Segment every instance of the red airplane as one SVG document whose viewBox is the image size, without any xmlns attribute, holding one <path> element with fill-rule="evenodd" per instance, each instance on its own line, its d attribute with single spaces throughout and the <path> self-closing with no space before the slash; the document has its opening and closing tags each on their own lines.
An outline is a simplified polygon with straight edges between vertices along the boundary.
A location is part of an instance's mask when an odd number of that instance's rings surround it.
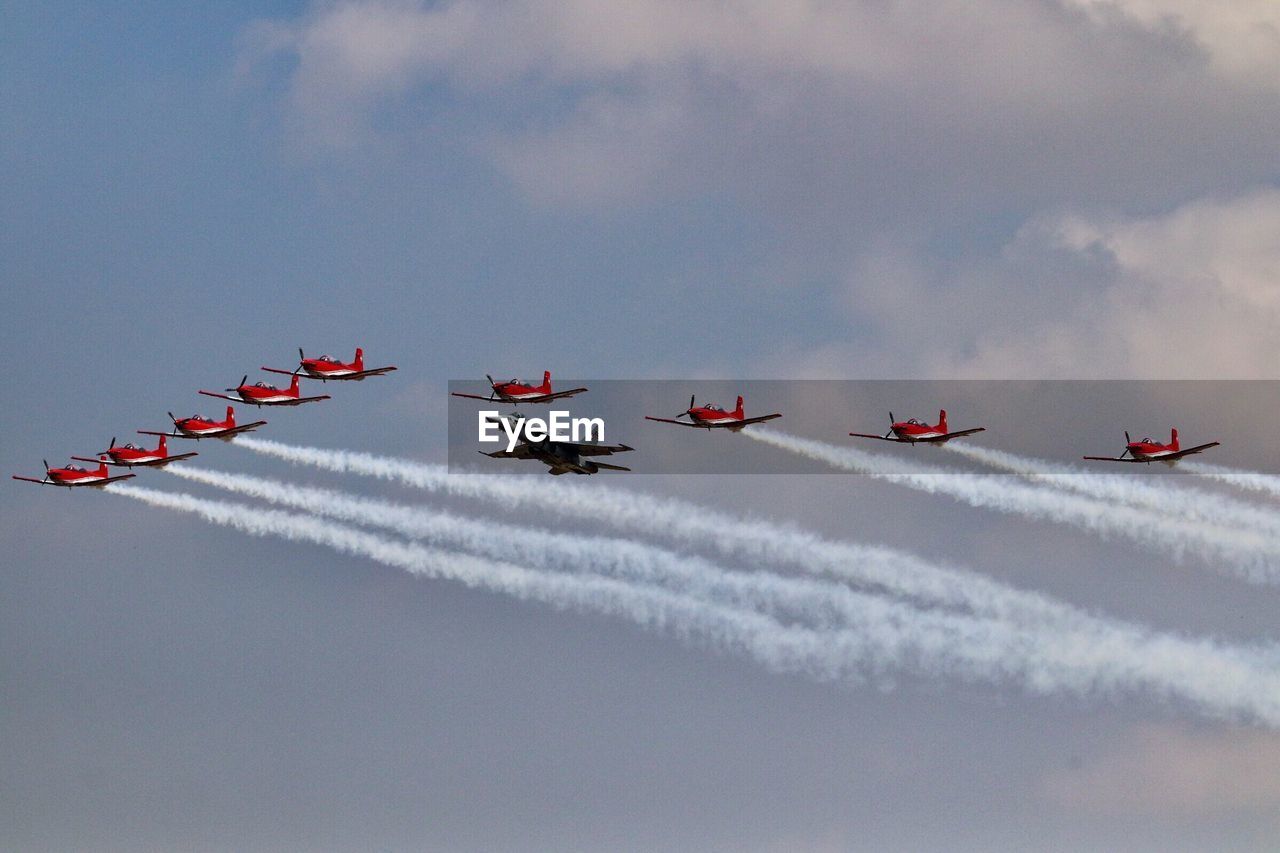
<svg viewBox="0 0 1280 853">
<path fill-rule="evenodd" d="M 1181 450 L 1176 427 L 1172 431 L 1170 443 L 1163 445 L 1148 437 L 1136 442 L 1130 440 L 1129 432 L 1125 432 L 1126 448 L 1119 457 L 1083 456 L 1084 460 L 1138 463 L 1156 461 L 1171 464 L 1188 455 L 1199 453 L 1212 447 L 1219 446 L 1220 442 L 1216 441 Z"/>
<path fill-rule="evenodd" d="M 359 381 L 368 377 L 382 375 L 398 369 L 394 366 L 365 369 L 362 348 L 356 347 L 354 359 L 351 363 L 344 363 L 328 355 L 323 355 L 317 358 L 306 358 L 302 349 L 299 348 L 300 361 L 297 369 L 291 371 L 266 367 L 261 367 L 265 371 L 285 375 L 291 375 L 301 371 L 310 377 L 324 381 L 331 380 L 350 380 Z"/>
<path fill-rule="evenodd" d="M 744 417 L 744 402 L 742 396 L 738 396 L 735 411 L 729 412 L 716 405 L 708 403 L 700 407 L 695 405 L 696 397 L 691 395 L 689 408 L 674 419 L 645 416 L 647 420 L 705 429 L 723 428 L 736 432 L 748 425 L 780 418 L 782 413 L 775 413 L 749 418 Z M 678 420 L 688 416 L 689 422 Z"/>
<path fill-rule="evenodd" d="M 211 420 L 208 416 L 197 414 L 189 417 L 178 419 L 170 412 L 168 413 L 175 426 L 173 433 L 167 433 L 145 430 L 137 430 L 139 434 L 186 439 L 216 438 L 226 440 L 240 433 L 251 431 L 266 424 L 265 419 L 241 425 L 236 425 L 233 406 L 227 406 L 225 420 L 220 422 Z"/>
<path fill-rule="evenodd" d="M 193 457 L 199 454 L 193 452 L 171 455 L 167 451 L 166 436 L 161 434 L 157 448 L 150 450 L 128 443 L 120 447 L 116 447 L 116 438 L 112 438 L 109 448 L 101 453 L 97 459 L 74 456 L 74 460 L 86 462 L 102 462 L 110 466 L 131 468 L 135 466 L 161 467 L 172 462 Z"/>
<path fill-rule="evenodd" d="M 301 378 L 294 372 L 290 387 L 282 390 L 271 384 L 260 381 L 251 385 L 247 384 L 247 374 L 238 387 L 225 389 L 226 392 L 235 393 L 235 397 L 204 390 L 198 391 L 202 395 L 259 406 L 294 406 L 304 403 L 330 399 L 330 395 L 322 395 L 307 397 L 300 396 L 299 383 Z"/>
<path fill-rule="evenodd" d="M 508 382 L 495 382 L 491 376 L 485 375 L 493 389 L 488 396 L 452 392 L 452 396 L 483 400 L 489 402 L 502 402 L 514 404 L 523 403 L 544 403 L 573 396 L 588 391 L 586 387 L 557 392 L 553 392 L 550 371 L 545 371 L 542 386 L 534 386 L 518 379 L 513 379 Z"/>
<path fill-rule="evenodd" d="M 946 410 L 940 410 L 938 424 L 930 425 L 914 418 L 901 422 L 895 421 L 891 411 L 890 416 L 891 425 L 888 431 L 883 435 L 856 433 L 850 432 L 850 436 L 903 443 L 927 443 L 942 444 L 952 439 L 986 431 L 983 427 L 954 431 L 949 431 Z"/>
<path fill-rule="evenodd" d="M 67 487 L 104 486 L 110 483 L 131 478 L 137 475 L 131 473 L 122 475 L 110 476 L 106 462 L 100 462 L 97 470 L 90 470 L 74 465 L 68 465 L 62 468 L 50 468 L 45 460 L 46 475 L 42 480 L 13 474 L 13 479 L 44 485 Z"/>
</svg>

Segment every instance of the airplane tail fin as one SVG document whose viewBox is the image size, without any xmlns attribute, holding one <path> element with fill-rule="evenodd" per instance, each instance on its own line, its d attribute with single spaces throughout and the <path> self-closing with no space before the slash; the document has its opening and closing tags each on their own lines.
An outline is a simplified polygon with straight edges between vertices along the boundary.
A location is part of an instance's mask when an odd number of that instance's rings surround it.
<svg viewBox="0 0 1280 853">
<path fill-rule="evenodd" d="M 947 414 L 944 408 L 939 413 L 939 419 L 938 428 L 941 432 L 945 433 L 949 432 L 947 420 Z"/>
<path fill-rule="evenodd" d="M 734 413 L 735 416 L 741 418 L 744 414 L 744 399 L 742 396 L 738 396 Z"/>
<path fill-rule="evenodd" d="M 361 347 L 357 347 L 355 350 L 354 365 L 356 371 L 362 371 L 364 368 L 363 355 L 363 351 Z"/>
<path fill-rule="evenodd" d="M 544 371 L 544 377 L 542 389 L 546 392 L 550 393 L 551 383 L 551 371 Z"/>
<path fill-rule="evenodd" d="M 1179 449 L 1179 441 L 1178 432 L 1176 428 L 1171 429 L 1171 437 L 1170 448 L 1175 451 Z"/>
<path fill-rule="evenodd" d="M 228 427 L 235 427 L 234 407 L 229 405 L 226 409 L 226 422 Z"/>
<path fill-rule="evenodd" d="M 104 455 L 100 459 L 99 467 L 96 474 L 100 476 L 109 476 L 109 471 Z"/>
<path fill-rule="evenodd" d="M 300 383 L 300 376 L 295 372 L 292 376 L 290 388 L 290 392 L 297 393 L 299 389 Z"/>
<path fill-rule="evenodd" d="M 167 445 L 166 438 L 163 434 L 159 438 L 158 450 L 162 453 L 167 453 Z"/>
</svg>

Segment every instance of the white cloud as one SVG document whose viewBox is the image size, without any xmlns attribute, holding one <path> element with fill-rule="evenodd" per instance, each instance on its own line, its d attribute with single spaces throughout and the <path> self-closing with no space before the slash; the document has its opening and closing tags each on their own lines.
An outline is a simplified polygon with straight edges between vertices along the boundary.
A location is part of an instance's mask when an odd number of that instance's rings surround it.
<svg viewBox="0 0 1280 853">
<path fill-rule="evenodd" d="M 1205 2 L 1201 0 L 1069 0 L 1088 11 L 1097 21 L 1105 22 L 1110 14 L 1121 13 L 1152 29 L 1173 29 L 1182 31 L 1199 45 L 1213 67 L 1222 73 L 1262 87 L 1280 88 L 1280 5 L 1272 0 L 1233 0 L 1229 2 Z"/>
<path fill-rule="evenodd" d="M 1280 84 L 1262 47 L 1242 59 L 1243 32 L 1267 32 L 1274 14 L 1251 0 L 1214 5 L 1215 13 L 1162 15 L 1155 0 L 1133 0 L 1116 7 L 1086 0 L 913 0 L 891 3 L 790 0 L 690 3 L 673 0 L 456 0 L 439 4 L 371 0 L 320 5 L 297 21 L 257 24 L 243 40 L 242 68 L 284 54 L 296 60 L 288 78 L 293 112 L 311 139 L 338 146 L 356 143 L 371 110 L 415 94 L 445 89 L 491 121 L 499 162 L 534 200 L 561 204 L 570 198 L 564 187 L 580 187 L 586 202 L 615 199 L 652 178 L 677 186 L 705 175 L 708 151 L 726 158 L 725 183 L 750 172 L 771 172 L 783 186 L 842 171 L 865 186 L 895 154 L 912 160 L 895 171 L 911 178 L 942 177 L 938 189 L 955 200 L 967 194 L 1014 193 L 1030 181 L 1055 189 L 1116 187 L 1122 167 L 1133 187 L 1171 180 L 1206 191 L 1206 171 L 1260 178 L 1258 161 L 1274 153 L 1264 131 L 1275 130 L 1276 98 Z M 615 187 L 574 174 L 577 159 L 589 164 L 630 161 Z M 1271 83 L 1265 96 L 1239 88 L 1246 79 Z M 857 184 L 852 180 L 824 188 L 847 196 Z M 529 116 L 524 108 L 541 100 L 555 105 Z M 661 141 L 637 158 L 638 141 Z M 1237 74 L 1242 63 L 1258 73 Z"/>
<path fill-rule="evenodd" d="M 965 364 L 966 373 L 995 376 L 1015 368 L 1021 376 L 1028 365 L 1045 376 L 1128 376 L 1198 378 L 1274 378 L 1280 368 L 1280 252 L 1280 191 L 1269 188 L 1229 199 L 1193 201 L 1163 215 L 1139 218 L 1066 216 L 1037 223 L 1020 234 L 1013 249 L 1050 260 L 1050 253 L 1059 248 L 1102 263 L 1106 272 L 1101 292 L 1084 280 L 1072 307 L 1020 317 L 1018 331 L 986 330 L 977 337 L 976 352 Z"/>
</svg>

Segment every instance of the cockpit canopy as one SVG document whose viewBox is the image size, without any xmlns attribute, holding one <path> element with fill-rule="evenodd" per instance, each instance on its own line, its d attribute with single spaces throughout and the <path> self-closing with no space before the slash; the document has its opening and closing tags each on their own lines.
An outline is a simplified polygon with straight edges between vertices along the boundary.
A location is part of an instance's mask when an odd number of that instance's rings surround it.
<svg viewBox="0 0 1280 853">
<path fill-rule="evenodd" d="M 725 410 L 717 404 L 708 403 L 703 406 L 705 410 L 717 412 L 722 412 Z"/>
<path fill-rule="evenodd" d="M 255 387 L 272 390 L 278 390 L 276 386 L 267 382 L 263 381 L 258 381 L 254 383 Z"/>
<path fill-rule="evenodd" d="M 329 355 L 325 354 L 320 356 L 317 361 L 329 363 L 337 363 L 337 359 Z"/>
</svg>

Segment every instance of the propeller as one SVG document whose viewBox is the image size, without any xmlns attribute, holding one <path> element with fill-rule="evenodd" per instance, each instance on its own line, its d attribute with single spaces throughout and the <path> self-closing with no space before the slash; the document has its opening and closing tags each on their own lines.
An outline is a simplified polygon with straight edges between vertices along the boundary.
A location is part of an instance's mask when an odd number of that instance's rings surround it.
<svg viewBox="0 0 1280 853">
<path fill-rule="evenodd" d="M 302 347 L 299 347 L 298 350 L 300 358 L 300 362 L 305 361 L 305 357 L 304 352 Z"/>
<path fill-rule="evenodd" d="M 247 374 L 242 377 L 242 380 L 238 387 L 228 388 L 225 389 L 226 391 L 231 392 L 239 390 L 240 387 L 244 387 L 247 383 Z"/>
<path fill-rule="evenodd" d="M 109 445 L 109 449 L 113 449 L 115 447 L 116 441 L 116 437 L 113 436 Z"/>
<path fill-rule="evenodd" d="M 1121 455 L 1121 459 L 1122 458 L 1130 453 L 1130 449 L 1128 445 L 1132 443 L 1129 432 L 1125 431 L 1124 435 L 1125 435 L 1126 446 L 1124 450 Z"/>
<path fill-rule="evenodd" d="M 696 400 L 696 394 L 691 395 L 689 406 L 687 410 L 675 416 L 676 419 L 686 416 L 692 418 L 691 411 L 694 408 Z"/>
<path fill-rule="evenodd" d="M 897 422 L 891 410 L 889 413 L 890 423 L 890 429 L 886 432 L 884 437 L 887 438 L 893 433 L 892 425 Z"/>
<path fill-rule="evenodd" d="M 50 467 L 46 460 L 42 460 L 42 462 L 46 471 L 46 473 L 48 473 L 50 469 Z"/>
<path fill-rule="evenodd" d="M 177 422 L 178 424 L 178 419 L 171 413 L 173 412 L 167 412 L 168 415 L 176 426 Z"/>
</svg>

